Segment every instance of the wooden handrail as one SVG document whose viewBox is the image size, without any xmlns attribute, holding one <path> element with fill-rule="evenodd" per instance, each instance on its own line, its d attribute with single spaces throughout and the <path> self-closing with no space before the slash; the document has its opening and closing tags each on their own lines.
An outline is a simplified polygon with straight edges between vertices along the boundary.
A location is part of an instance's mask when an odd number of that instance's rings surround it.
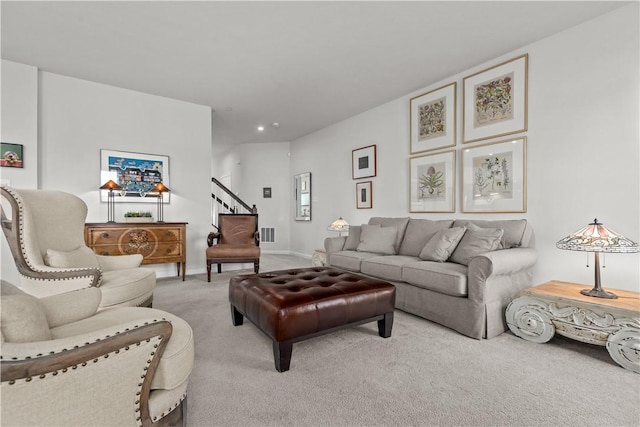
<svg viewBox="0 0 640 427">
<path fill-rule="evenodd" d="M 257 209 L 255 204 L 251 207 L 246 203 L 238 197 L 229 189 L 225 186 L 218 180 L 214 177 L 212 177 L 212 182 L 218 186 L 222 190 L 230 196 L 231 198 L 248 211 L 252 213 L 257 213 Z M 224 206 L 227 210 L 233 211 L 233 209 L 214 194 L 212 193 L 211 195 L 213 199 Z"/>
</svg>

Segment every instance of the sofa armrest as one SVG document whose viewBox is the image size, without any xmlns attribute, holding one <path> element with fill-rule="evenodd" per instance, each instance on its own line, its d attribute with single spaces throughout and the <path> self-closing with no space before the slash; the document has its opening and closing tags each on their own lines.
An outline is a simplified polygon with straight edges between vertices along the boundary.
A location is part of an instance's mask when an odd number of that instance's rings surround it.
<svg viewBox="0 0 640 427">
<path fill-rule="evenodd" d="M 53 328 L 62 325 L 77 321 L 94 315 L 98 310 L 102 295 L 100 288 L 91 287 L 49 296 L 39 299 L 44 308 L 49 328 Z"/>
<path fill-rule="evenodd" d="M 468 292 L 469 298 L 479 301 L 486 301 L 490 293 L 494 298 L 496 293 L 504 293 L 513 296 L 521 290 L 531 286 L 531 272 L 537 261 L 537 254 L 534 248 L 510 248 L 486 253 L 473 258 L 469 265 L 468 272 Z M 486 286 L 490 286 L 491 282 L 502 282 L 501 289 L 486 289 Z"/>
<path fill-rule="evenodd" d="M 123 269 L 136 268 L 140 266 L 143 260 L 143 256 L 140 254 L 132 254 L 130 255 L 122 255 L 112 256 L 96 255 L 100 268 L 104 271 L 120 270 Z"/>
<path fill-rule="evenodd" d="M 325 239 L 324 244 L 325 249 L 327 254 L 335 253 L 343 250 L 347 237 L 345 236 L 341 236 L 337 237 L 329 237 Z"/>
<path fill-rule="evenodd" d="M 138 425 L 151 425 L 148 403 L 151 381 L 172 331 L 172 325 L 168 322 L 149 318 L 148 324 L 128 322 L 118 326 L 80 335 L 48 341 L 25 343 L 2 343 L 2 421 L 8 425 L 79 425 L 95 423 L 96 419 L 115 425 L 135 425 L 138 418 Z"/>
</svg>

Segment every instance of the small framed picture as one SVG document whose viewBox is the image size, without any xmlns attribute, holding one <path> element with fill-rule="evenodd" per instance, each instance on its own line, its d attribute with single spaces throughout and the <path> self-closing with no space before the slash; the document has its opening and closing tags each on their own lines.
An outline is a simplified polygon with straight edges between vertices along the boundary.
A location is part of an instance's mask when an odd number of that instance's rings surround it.
<svg viewBox="0 0 640 427">
<path fill-rule="evenodd" d="M 271 198 L 272 196 L 272 188 L 270 187 L 263 187 L 263 198 Z"/>
<path fill-rule="evenodd" d="M 24 168 L 23 153 L 23 145 L 19 144 L 8 143 L 2 142 L 0 145 L 0 166 L 5 167 Z"/>
<path fill-rule="evenodd" d="M 367 178 L 376 176 L 376 145 L 372 145 L 352 150 L 352 178 L 355 179 Z"/>
<path fill-rule="evenodd" d="M 456 82 L 410 99 L 410 154 L 448 147 L 456 146 Z"/>
<path fill-rule="evenodd" d="M 455 166 L 456 154 L 455 150 L 450 150 L 442 153 L 419 156 L 409 159 L 410 165 L 410 212 L 455 212 Z"/>
<path fill-rule="evenodd" d="M 356 205 L 357 209 L 372 209 L 372 181 L 365 181 L 356 183 Z"/>
<path fill-rule="evenodd" d="M 462 153 L 462 213 L 499 213 L 526 212 L 526 136 L 464 149 Z"/>
<path fill-rule="evenodd" d="M 463 142 L 468 143 L 480 140 L 508 135 L 526 131 L 527 129 L 528 53 L 493 67 L 464 78 L 463 85 Z"/>
</svg>

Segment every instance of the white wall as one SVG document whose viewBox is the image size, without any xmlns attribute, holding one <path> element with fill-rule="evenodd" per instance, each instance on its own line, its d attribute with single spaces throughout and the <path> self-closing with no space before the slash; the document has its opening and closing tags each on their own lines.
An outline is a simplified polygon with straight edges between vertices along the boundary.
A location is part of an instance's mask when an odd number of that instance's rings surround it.
<svg viewBox="0 0 640 427">
<path fill-rule="evenodd" d="M 88 205 L 88 222 L 102 222 L 107 220 L 106 204 L 100 202 L 99 192 L 100 180 L 100 150 L 105 149 L 164 155 L 169 156 L 171 201 L 164 209 L 164 221 L 187 221 L 187 273 L 205 272 L 206 237 L 210 229 L 211 110 L 207 107 L 40 71 L 39 138 L 41 156 L 40 169 L 40 188 L 63 190 L 80 196 Z M 120 218 L 128 210 L 150 210 L 155 213 L 155 204 L 123 204 L 116 204 L 116 218 Z M 150 265 L 161 277 L 176 274 L 175 264 Z"/>
<path fill-rule="evenodd" d="M 1 115 L 0 138 L 2 142 L 14 143 L 23 145 L 24 168 L 0 168 L 0 183 L 22 188 L 37 188 L 38 178 L 38 146 L 37 142 L 38 130 L 38 69 L 34 67 L 9 61 L 2 60 L 0 68 L 1 88 Z M 18 274 L 6 240 L 3 236 L 0 245 L 1 278 L 12 283 L 18 283 Z"/>
<path fill-rule="evenodd" d="M 585 268 L 585 254 L 555 249 L 555 242 L 597 218 L 610 227 L 635 241 L 640 240 L 639 109 L 639 53 L 638 4 L 635 3 L 488 62 L 292 142 L 290 175 L 311 171 L 313 178 L 313 220 L 309 223 L 291 222 L 291 251 L 309 255 L 322 245 L 325 237 L 333 234 L 325 228 L 340 215 L 352 224 L 363 224 L 372 216 L 409 216 L 408 201 L 409 122 L 408 113 L 410 98 L 454 81 L 458 82 L 458 131 L 457 160 L 460 165 L 461 133 L 462 78 L 524 53 L 529 53 L 529 128 L 527 138 L 528 212 L 524 214 L 460 214 L 460 173 L 457 178 L 456 214 L 411 214 L 412 217 L 437 219 L 446 217 L 495 219 L 510 218 L 527 218 L 535 229 L 539 259 L 534 278 L 535 284 L 554 279 L 592 284 L 594 267 Z M 372 144 L 377 144 L 377 175 L 373 180 L 373 210 L 355 209 L 355 181 L 351 179 L 351 150 Z M 640 256 L 636 254 L 611 254 L 603 271 L 603 287 L 640 290 Z M 486 140 L 465 147 L 491 142 Z"/>
</svg>

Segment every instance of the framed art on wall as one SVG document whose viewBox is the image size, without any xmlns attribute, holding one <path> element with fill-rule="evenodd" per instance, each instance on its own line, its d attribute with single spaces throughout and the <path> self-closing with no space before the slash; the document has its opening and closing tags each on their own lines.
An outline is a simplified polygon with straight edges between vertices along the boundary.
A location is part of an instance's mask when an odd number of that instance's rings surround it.
<svg viewBox="0 0 640 427">
<path fill-rule="evenodd" d="M 376 145 L 372 145 L 352 150 L 352 179 L 356 179 L 372 177 L 376 177 Z"/>
<path fill-rule="evenodd" d="M 456 150 L 450 150 L 442 153 L 426 155 L 410 158 L 410 212 L 455 212 L 455 176 Z"/>
<path fill-rule="evenodd" d="M 372 209 L 372 181 L 365 181 L 356 183 L 356 205 L 357 209 Z"/>
<path fill-rule="evenodd" d="M 462 150 L 462 212 L 493 213 L 526 212 L 526 137 L 513 139 L 482 145 Z"/>
<path fill-rule="evenodd" d="M 410 154 L 448 147 L 456 145 L 456 82 L 410 99 Z"/>
<path fill-rule="evenodd" d="M 169 171 L 169 157 L 160 155 L 138 153 L 101 149 L 101 184 L 112 180 L 122 187 L 121 191 L 114 191 L 114 202 L 130 202 L 157 203 L 157 197 L 146 197 L 158 182 L 162 182 L 165 186 L 170 188 Z M 167 192 L 162 199 L 162 203 L 169 203 L 171 192 Z M 107 201 L 108 193 L 102 190 L 101 195 L 101 201 Z"/>
<path fill-rule="evenodd" d="M 23 153 L 23 145 L 19 144 L 8 143 L 2 142 L 0 145 L 0 166 L 5 167 L 24 168 Z"/>
<path fill-rule="evenodd" d="M 463 142 L 465 143 L 527 131 L 528 53 L 514 59 L 464 78 L 463 83 Z"/>
</svg>

